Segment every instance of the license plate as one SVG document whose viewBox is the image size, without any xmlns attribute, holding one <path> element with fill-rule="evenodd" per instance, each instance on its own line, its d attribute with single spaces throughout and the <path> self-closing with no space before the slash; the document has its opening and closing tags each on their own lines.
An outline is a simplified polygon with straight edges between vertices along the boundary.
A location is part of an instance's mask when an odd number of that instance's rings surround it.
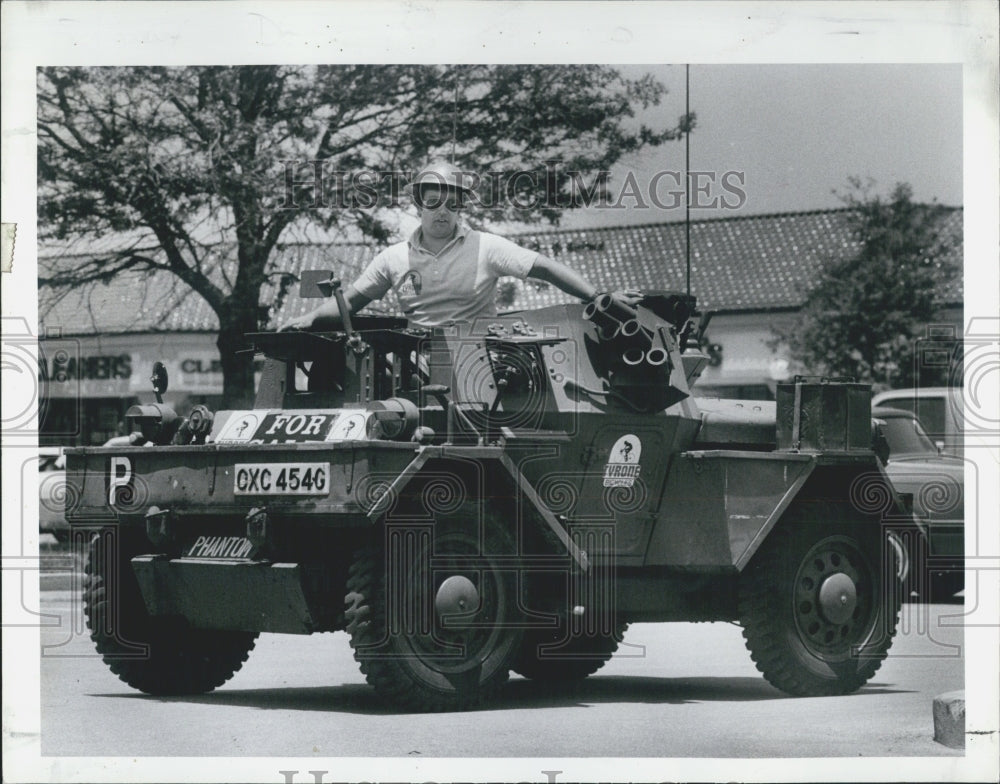
<svg viewBox="0 0 1000 784">
<path fill-rule="evenodd" d="M 328 495 L 330 483 L 330 470 L 329 463 L 277 463 L 239 464 L 235 465 L 234 495 L 290 495 L 295 496 Z"/>
</svg>

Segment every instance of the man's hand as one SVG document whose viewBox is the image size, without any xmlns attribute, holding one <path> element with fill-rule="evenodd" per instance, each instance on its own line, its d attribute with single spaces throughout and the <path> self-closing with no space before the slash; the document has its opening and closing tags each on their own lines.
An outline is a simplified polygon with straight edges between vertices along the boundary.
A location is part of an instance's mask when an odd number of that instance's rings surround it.
<svg viewBox="0 0 1000 784">
<path fill-rule="evenodd" d="M 628 289 L 630 290 L 613 291 L 611 294 L 614 298 L 630 306 L 634 307 L 642 300 L 643 296 L 640 291 Z"/>
<path fill-rule="evenodd" d="M 307 330 L 311 328 L 314 321 L 314 317 L 313 313 L 308 313 L 289 320 L 278 328 L 279 332 L 295 330 Z"/>
<path fill-rule="evenodd" d="M 291 319 L 281 326 L 278 331 L 323 329 L 334 328 L 339 329 L 342 324 L 338 304 L 335 298 L 330 298 L 321 306 L 301 316 Z M 353 286 L 348 286 L 344 291 L 344 297 L 350 313 L 355 314 L 369 304 L 372 299 L 356 291 Z"/>
</svg>

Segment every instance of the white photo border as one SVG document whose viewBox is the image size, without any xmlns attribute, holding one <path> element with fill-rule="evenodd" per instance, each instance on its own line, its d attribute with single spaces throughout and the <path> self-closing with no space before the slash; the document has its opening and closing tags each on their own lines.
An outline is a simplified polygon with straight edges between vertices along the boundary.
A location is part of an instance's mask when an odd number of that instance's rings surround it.
<svg viewBox="0 0 1000 784">
<path fill-rule="evenodd" d="M 18 225 L 12 272 L 3 274 L 2 314 L 37 326 L 35 162 L 35 68 L 44 65 L 421 62 L 779 63 L 962 63 L 964 82 L 964 128 L 965 317 L 1000 313 L 998 271 L 998 57 L 996 2 L 937 2 L 237 2 L 3 2 L 2 11 L 3 222 Z M 150 758 L 48 758 L 40 756 L 38 629 L 5 630 L 3 641 L 3 704 L 5 777 L 9 781 L 282 781 L 279 770 L 331 770 L 329 779 L 380 781 L 546 781 L 544 771 L 560 771 L 558 781 L 620 780 L 997 780 L 998 648 L 996 572 L 990 572 L 966 635 L 968 730 L 985 734 L 969 736 L 965 757 L 801 760 L 623 759 L 414 759 Z M 3 519 L 22 519 L 16 471 L 3 471 Z M 996 483 L 983 483 L 980 509 L 1000 509 Z M 3 569 L 4 605 L 20 588 L 20 574 Z M 981 476 L 995 476 L 997 454 L 988 450 L 982 455 Z M 18 382 L 7 373 L 3 376 L 4 398 Z M 4 439 L 4 464 L 13 453 Z M 4 553 L 12 532 L 4 525 Z M 26 588 L 26 603 L 39 598 Z"/>
</svg>

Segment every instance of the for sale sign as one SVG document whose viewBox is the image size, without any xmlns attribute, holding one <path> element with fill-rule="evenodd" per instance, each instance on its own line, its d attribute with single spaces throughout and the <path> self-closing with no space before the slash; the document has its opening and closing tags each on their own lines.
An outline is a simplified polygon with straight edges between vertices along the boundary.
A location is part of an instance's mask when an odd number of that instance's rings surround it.
<svg viewBox="0 0 1000 784">
<path fill-rule="evenodd" d="M 324 440 L 332 424 L 338 418 L 338 413 L 289 412 L 269 413 L 255 432 L 255 437 L 267 443 L 275 442 L 290 443 Z"/>
<path fill-rule="evenodd" d="M 349 441 L 366 440 L 368 436 L 368 422 L 372 413 L 365 409 L 328 409 L 324 410 L 262 411 L 233 411 L 219 428 L 214 438 L 215 443 L 232 444 L 260 444 Z"/>
</svg>

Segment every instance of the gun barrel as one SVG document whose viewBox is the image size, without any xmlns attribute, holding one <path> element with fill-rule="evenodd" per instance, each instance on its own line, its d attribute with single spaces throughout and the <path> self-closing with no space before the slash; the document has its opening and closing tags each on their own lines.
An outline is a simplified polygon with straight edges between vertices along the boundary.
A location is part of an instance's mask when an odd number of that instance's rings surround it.
<svg viewBox="0 0 1000 784">
<path fill-rule="evenodd" d="M 594 323 L 598 328 L 599 334 L 602 340 L 609 340 L 614 338 L 613 334 L 621 324 L 621 321 L 613 316 L 605 310 L 601 310 L 595 301 L 591 301 L 584 307 L 583 314 L 584 318 Z"/>
<path fill-rule="evenodd" d="M 622 355 L 622 360 L 625 365 L 631 367 L 635 367 L 641 365 L 645 357 L 645 351 L 637 347 L 632 347 L 625 350 Z"/>
<path fill-rule="evenodd" d="M 646 361 L 648 365 L 655 369 L 659 369 L 666 365 L 668 360 L 668 355 L 666 351 L 659 347 L 650 348 L 646 353 Z"/>
<path fill-rule="evenodd" d="M 621 323 L 599 327 L 598 332 L 600 340 L 606 343 L 615 342 L 619 338 L 621 329 Z"/>
<path fill-rule="evenodd" d="M 636 309 L 618 300 L 610 294 L 601 294 L 594 301 L 597 311 L 609 315 L 619 321 L 624 322 L 636 318 L 638 314 Z"/>
</svg>

